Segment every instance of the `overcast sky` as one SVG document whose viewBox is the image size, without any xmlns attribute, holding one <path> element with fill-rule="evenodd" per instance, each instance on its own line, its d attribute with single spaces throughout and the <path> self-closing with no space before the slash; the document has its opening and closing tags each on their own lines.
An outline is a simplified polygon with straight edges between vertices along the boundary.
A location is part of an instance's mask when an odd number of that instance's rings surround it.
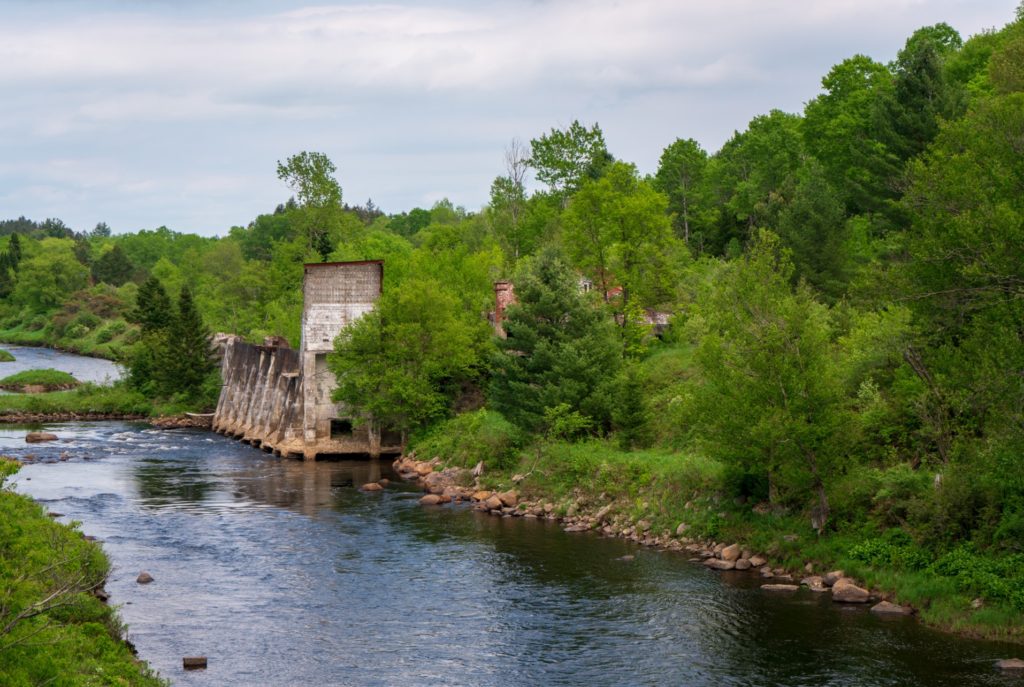
<svg viewBox="0 0 1024 687">
<path fill-rule="evenodd" d="M 179 231 L 220 235 L 285 201 L 290 193 L 275 176 L 276 161 L 302 150 L 323 151 L 335 162 L 346 202 L 360 205 L 370 198 L 387 213 L 429 206 L 444 197 L 473 211 L 486 203 L 492 179 L 502 172 L 502 152 L 514 136 L 525 141 L 575 120 L 600 123 L 612 154 L 653 173 L 662 149 L 676 138 L 694 137 L 712 152 L 754 116 L 776 108 L 796 112 L 818 92 L 821 77 L 836 63 L 858 52 L 888 62 L 915 28 L 945 20 L 966 36 L 1010 22 L 1019 0 L 507 0 L 503 2 L 425 0 L 389 3 L 203 2 L 0 2 L 0 217 L 60 218 L 79 231 L 105 220 L 117 233 L 164 225 Z"/>
</svg>

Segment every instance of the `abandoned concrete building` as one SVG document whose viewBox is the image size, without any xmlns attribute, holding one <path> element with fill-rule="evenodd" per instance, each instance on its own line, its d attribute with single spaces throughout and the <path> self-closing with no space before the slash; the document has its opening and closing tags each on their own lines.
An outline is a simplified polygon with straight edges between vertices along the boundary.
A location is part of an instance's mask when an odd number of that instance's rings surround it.
<svg viewBox="0 0 1024 687">
<path fill-rule="evenodd" d="M 333 348 L 334 339 L 345 326 L 373 309 L 381 293 L 383 282 L 383 261 L 363 261 L 338 263 L 311 263 L 304 266 L 302 327 L 300 349 L 290 349 L 281 337 L 270 338 L 261 346 L 234 340 L 225 345 L 222 363 L 223 386 L 213 420 L 213 429 L 279 455 L 312 460 L 333 455 L 360 455 L 377 456 L 401 453 L 401 438 L 370 423 L 358 424 L 345 407 L 330 399 L 337 382 L 326 365 L 326 356 Z"/>
</svg>

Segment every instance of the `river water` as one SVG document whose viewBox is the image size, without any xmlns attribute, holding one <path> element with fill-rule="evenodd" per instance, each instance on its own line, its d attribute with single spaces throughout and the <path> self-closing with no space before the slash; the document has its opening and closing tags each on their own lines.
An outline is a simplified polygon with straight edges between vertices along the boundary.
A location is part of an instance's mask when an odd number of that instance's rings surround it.
<svg viewBox="0 0 1024 687">
<path fill-rule="evenodd" d="M 9 351 L 17 360 L 10 362 L 0 362 L 0 379 L 27 370 L 51 368 L 69 373 L 79 381 L 101 384 L 109 384 L 122 378 L 122 369 L 115 363 L 107 360 L 71 354 L 46 348 L 24 346 L 0 343 L 0 348 Z"/>
<path fill-rule="evenodd" d="M 382 493 L 361 494 L 358 485 L 390 474 L 389 464 L 369 461 L 307 463 L 280 459 L 215 434 L 196 430 L 157 430 L 135 422 L 47 424 L 61 441 L 26 446 L 23 427 L 0 425 L 0 453 L 36 457 L 14 479 L 16 489 L 37 498 L 63 521 L 79 520 L 85 533 L 98 536 L 114 565 L 107 587 L 142 658 L 179 686 L 404 685 L 528 686 L 537 685 L 879 685 L 1009 685 L 1021 682 L 995 672 L 993 660 L 1023 654 L 1020 647 L 961 639 L 925 628 L 911 619 L 882 619 L 806 591 L 780 597 L 758 591 L 758 579 L 745 573 L 714 573 L 676 553 L 658 552 L 587 533 L 567 533 L 546 521 L 497 518 L 457 507 L 423 508 L 411 487 L 395 483 Z M 191 654 L 210 657 L 207 671 L 183 672 L 180 659 Z M 156 578 L 149 586 L 134 582 L 142 569 Z"/>
</svg>

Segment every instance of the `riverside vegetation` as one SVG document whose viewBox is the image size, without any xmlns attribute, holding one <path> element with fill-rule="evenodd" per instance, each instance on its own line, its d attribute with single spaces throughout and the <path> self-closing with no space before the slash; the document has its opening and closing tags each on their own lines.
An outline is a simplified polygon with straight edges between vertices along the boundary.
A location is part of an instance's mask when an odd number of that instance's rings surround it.
<svg viewBox="0 0 1024 687">
<path fill-rule="evenodd" d="M 18 463 L 0 457 L 0 629 L 0 675 L 4 675 L 4 684 L 13 687 L 47 684 L 89 684 L 151 686 L 157 687 L 166 683 L 152 675 L 144 663 L 135 658 L 122 638 L 123 630 L 113 610 L 101 600 L 103 584 L 110 566 L 99 546 L 83 537 L 76 527 L 56 523 L 31 499 L 4 488 L 3 482 L 18 470 Z"/>
<path fill-rule="evenodd" d="M 277 333 L 298 344 L 303 262 L 385 259 L 385 284 L 377 309 L 342 332 L 329 364 L 339 378 L 338 396 L 357 416 L 404 432 L 415 452 L 469 468 L 482 462 L 484 486 L 522 491 L 566 509 L 611 504 L 622 523 L 644 521 L 656 532 L 739 542 L 785 566 L 837 567 L 915 607 L 929 623 L 1011 640 L 1024 637 L 1024 470 L 1024 377 L 1024 9 L 1009 25 L 964 39 L 945 23 L 915 31 L 889 65 L 858 54 L 833 67 L 801 114 L 776 111 L 755 118 L 712 155 L 690 138 L 667 145 L 655 174 L 647 177 L 608 150 L 600 126 L 576 123 L 509 146 L 486 208 L 472 213 L 447 202 L 388 216 L 372 204 L 346 205 L 330 159 L 307 151 L 279 163 L 277 173 L 294 197 L 220 239 L 156 229 L 112 236 L 106 224 L 78 234 L 57 220 L 0 222 L 0 340 L 48 344 L 123 358 L 132 370 L 122 393 L 198 407 L 209 403 L 217 384 L 204 349 L 204 324 L 257 341 Z M 493 308 L 493 281 L 510 277 L 519 302 L 506 310 L 505 338 L 494 337 L 482 314 Z M 527 192 L 530 172 L 544 189 Z M 170 309 L 177 324 L 156 321 Z"/>
</svg>

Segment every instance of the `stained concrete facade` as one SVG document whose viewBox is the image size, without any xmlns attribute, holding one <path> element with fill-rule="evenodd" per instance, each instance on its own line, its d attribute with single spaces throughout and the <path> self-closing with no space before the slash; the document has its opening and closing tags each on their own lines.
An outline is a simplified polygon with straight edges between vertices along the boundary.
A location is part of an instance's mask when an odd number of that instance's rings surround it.
<svg viewBox="0 0 1024 687">
<path fill-rule="evenodd" d="M 383 261 L 305 264 L 301 344 L 298 351 L 278 346 L 259 346 L 233 341 L 227 344 L 222 361 L 223 386 L 213 424 L 216 431 L 234 436 L 277 454 L 314 459 L 318 456 L 364 454 L 373 456 L 400 452 L 400 439 L 380 430 L 372 422 L 353 429 L 353 419 L 343 406 L 330 400 L 336 382 L 326 363 L 326 356 L 333 348 L 333 341 L 343 328 L 374 308 L 382 290 Z"/>
</svg>

